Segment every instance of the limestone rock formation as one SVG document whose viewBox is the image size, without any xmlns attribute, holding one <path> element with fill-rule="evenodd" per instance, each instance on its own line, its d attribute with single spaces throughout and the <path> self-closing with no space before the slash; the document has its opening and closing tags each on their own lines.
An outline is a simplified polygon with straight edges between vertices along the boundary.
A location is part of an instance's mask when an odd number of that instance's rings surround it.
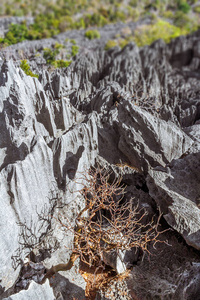
<svg viewBox="0 0 200 300">
<path fill-rule="evenodd" d="M 200 223 L 199 206 L 199 190 L 200 192 L 199 183 L 199 153 L 192 154 L 188 154 L 186 157 L 172 161 L 167 167 L 162 169 L 158 167 L 149 172 L 148 186 L 150 195 L 155 199 L 164 215 L 164 217 L 170 226 L 182 234 L 187 243 L 199 250 L 200 248 L 200 236 L 199 227 Z"/>
<path fill-rule="evenodd" d="M 200 291 L 195 278 L 199 256 L 192 248 L 200 249 L 199 216 L 200 191 L 199 180 L 199 153 L 200 85 L 199 76 L 200 50 L 200 31 L 186 37 L 181 37 L 166 45 L 161 39 L 150 46 L 139 49 L 133 42 L 123 49 L 115 48 L 108 51 L 103 51 L 106 40 L 112 38 L 118 29 L 122 29 L 125 24 L 115 24 L 101 29 L 102 39 L 89 41 L 84 37 L 84 31 L 70 31 L 53 38 L 40 41 L 24 42 L 7 48 L 1 52 L 0 73 L 0 193 L 1 202 L 0 223 L 0 297 L 10 299 L 29 299 L 67 299 L 73 296 L 65 294 L 63 286 L 70 288 L 72 277 L 58 275 L 52 283 L 55 297 L 47 281 L 43 287 L 32 282 L 28 290 L 21 291 L 17 290 L 17 283 L 23 278 L 22 274 L 25 258 L 35 263 L 43 263 L 46 268 L 68 261 L 73 238 L 61 230 L 56 218 L 60 214 L 62 218 L 73 223 L 78 212 L 85 204 L 79 192 L 85 183 L 81 175 L 97 162 L 112 172 L 113 179 L 118 176 L 126 186 L 126 199 L 132 199 L 133 204 L 146 209 L 148 222 L 159 210 L 163 214 L 162 225 L 164 229 L 171 227 L 175 230 L 163 234 L 163 240 L 169 238 L 173 249 L 165 243 L 160 243 L 158 258 L 153 259 L 152 265 L 142 253 L 130 252 L 127 264 L 133 266 L 131 284 L 133 294 L 152 297 L 162 296 L 162 299 L 189 299 L 187 295 L 197 295 Z M 68 37 L 76 37 L 80 50 L 68 68 L 53 70 L 46 65 L 42 55 L 44 47 L 54 45 L 56 41 L 62 43 Z M 33 70 L 39 74 L 39 79 L 28 76 L 20 69 L 19 54 L 18 50 L 23 50 Z M 78 288 L 77 295 L 82 295 L 85 287 L 78 276 L 74 276 L 73 290 Z M 186 261 L 181 258 L 180 252 L 186 253 L 187 260 L 194 265 L 195 272 L 190 271 Z M 171 276 L 175 269 L 178 280 L 174 283 Z M 41 58 L 34 57 L 37 51 L 41 54 Z M 158 279 L 156 284 L 152 279 L 154 275 Z M 129 24 L 133 31 L 136 24 Z M 148 292 L 144 295 L 143 285 Z M 22 284 L 20 288 L 28 288 Z"/>
<path fill-rule="evenodd" d="M 0 90 L 1 98 L 1 126 L 2 130 L 0 135 L 1 153 L 1 188 L 2 204 L 4 208 L 1 212 L 1 266 L 1 283 L 6 289 L 13 285 L 19 273 L 19 267 L 14 264 L 15 253 L 23 239 L 21 230 L 23 229 L 22 224 L 26 224 L 30 235 L 31 231 L 35 237 L 29 236 L 30 241 L 24 237 L 24 248 L 19 255 L 18 259 L 23 259 L 30 251 L 34 243 L 38 242 L 49 226 L 48 222 L 42 221 L 40 215 L 45 207 L 47 214 L 51 207 L 50 192 L 57 187 L 65 191 L 64 197 L 66 203 L 72 201 L 76 195 L 71 192 L 79 189 L 78 184 L 71 182 L 77 173 L 81 172 L 92 164 L 97 153 L 97 133 L 94 113 L 85 120 L 76 109 L 71 106 L 68 99 L 63 99 L 62 103 L 57 104 L 50 101 L 38 80 L 25 75 L 21 70 L 16 68 L 11 61 L 3 65 L 1 71 L 1 86 Z M 9 231 L 14 235 L 10 239 Z M 66 191 L 66 184 L 70 188 Z"/>
</svg>

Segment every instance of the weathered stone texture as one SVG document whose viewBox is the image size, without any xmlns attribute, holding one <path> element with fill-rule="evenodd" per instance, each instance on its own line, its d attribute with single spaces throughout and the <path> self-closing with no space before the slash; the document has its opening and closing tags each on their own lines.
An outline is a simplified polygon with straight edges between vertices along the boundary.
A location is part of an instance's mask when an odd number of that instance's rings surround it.
<svg viewBox="0 0 200 300">
<path fill-rule="evenodd" d="M 127 199 L 134 198 L 133 202 L 148 210 L 148 221 L 159 208 L 166 221 L 165 226 L 170 226 L 185 239 L 187 244 L 200 250 L 200 186 L 199 143 L 200 97 L 199 64 L 200 66 L 199 32 L 187 37 L 180 37 L 167 45 L 161 40 L 140 50 L 133 42 L 123 49 L 115 48 L 106 52 L 102 50 L 107 38 L 111 39 L 124 25 L 116 24 L 100 29 L 102 36 L 99 40 L 88 41 L 84 36 L 84 31 L 71 31 L 50 39 L 21 43 L 3 50 L 1 56 L 10 59 L 0 62 L 0 193 L 1 202 L 0 223 L 0 276 L 2 291 L 13 287 L 17 279 L 24 260 L 30 252 L 35 259 L 49 267 L 53 264 L 67 261 L 70 252 L 65 249 L 72 244 L 72 238 L 61 231 L 55 219 L 44 220 L 47 215 L 60 213 L 74 222 L 75 215 L 84 204 L 79 192 L 84 183 L 82 174 L 97 162 L 112 171 L 112 176 L 122 177 L 123 183 L 127 185 Z M 72 38 L 77 37 L 77 43 L 80 47 L 80 51 L 68 68 L 49 71 L 43 58 L 33 57 L 37 50 L 42 53 L 44 47 L 52 47 L 56 41 L 63 42 L 67 37 Z M 176 294 L 177 299 L 189 299 L 187 295 L 197 295 L 199 290 L 193 280 L 193 273 L 188 274 L 192 280 L 185 280 L 184 268 L 176 275 L 183 279 L 178 283 L 166 282 L 166 273 L 159 274 L 163 295 L 171 297 Z M 53 299 L 51 288 L 46 284 L 40 287 L 33 282 L 27 291 L 23 291 L 8 299 L 18 299 L 24 297 L 34 299 Z M 39 74 L 39 79 L 28 76 L 19 68 L 19 49 L 24 51 L 33 70 Z M 154 271 L 147 270 L 146 286 L 150 289 L 150 279 Z M 154 290 L 151 295 L 160 295 L 158 285 L 153 281 Z M 55 201 L 61 201 L 60 210 L 52 211 Z M 142 268 L 141 256 L 137 253 L 131 263 L 140 262 Z M 53 286 L 60 298 L 68 297 Z M 140 268 L 137 266 L 132 274 L 138 278 Z M 39 241 L 43 243 L 37 251 L 33 248 Z M 51 228 L 52 241 L 45 238 Z M 196 257 L 192 251 L 190 262 L 196 261 Z M 177 259 L 173 257 L 175 266 L 180 266 Z M 61 278 L 60 282 L 67 286 L 66 279 Z M 140 291 L 140 279 L 135 286 Z M 135 28 L 136 24 L 130 24 L 131 31 Z M 82 296 L 82 287 L 76 292 Z M 115 268 L 121 267 L 114 260 Z M 172 244 L 176 252 L 176 246 L 177 241 Z M 9 58 L 9 50 L 14 60 Z M 67 208 L 63 209 L 63 204 L 68 204 Z M 194 292 L 189 293 L 191 285 Z M 27 231 L 32 232 L 28 238 Z M 77 276 L 75 284 L 79 285 Z M 184 296 L 180 289 L 186 291 Z M 53 243 L 58 246 L 54 250 Z M 182 244 L 183 249 L 188 248 Z M 166 251 L 163 245 L 162 251 Z"/>
</svg>

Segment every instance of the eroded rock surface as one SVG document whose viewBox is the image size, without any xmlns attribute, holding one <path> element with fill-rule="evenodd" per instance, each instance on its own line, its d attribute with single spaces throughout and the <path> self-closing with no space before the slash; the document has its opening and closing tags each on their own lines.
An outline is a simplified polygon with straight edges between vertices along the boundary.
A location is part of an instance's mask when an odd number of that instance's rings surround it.
<svg viewBox="0 0 200 300">
<path fill-rule="evenodd" d="M 116 28 L 123 28 L 123 24 L 105 26 L 102 30 L 102 39 L 89 42 L 84 36 L 84 31 L 74 31 L 62 34 L 52 39 L 36 42 L 26 42 L 9 47 L 12 59 L 1 62 L 0 83 L 0 187 L 1 202 L 0 223 L 0 269 L 1 291 L 4 298 L 15 293 L 15 283 L 19 278 L 20 271 L 26 257 L 37 263 L 43 263 L 48 268 L 55 264 L 69 260 L 72 238 L 62 232 L 56 218 L 48 217 L 60 213 L 62 217 L 73 223 L 76 215 L 84 203 L 79 193 L 84 181 L 81 175 L 97 162 L 112 171 L 113 177 L 122 176 L 122 183 L 127 185 L 127 198 L 147 210 L 149 221 L 159 208 L 166 222 L 163 227 L 171 227 L 176 231 L 171 234 L 182 235 L 188 245 L 177 239 L 172 242 L 174 251 L 173 266 L 167 274 L 170 263 L 163 270 L 163 264 L 157 266 L 159 270 L 157 277 L 162 289 L 152 279 L 155 273 L 156 264 L 151 265 L 148 260 L 142 261 L 141 254 L 129 260 L 129 265 L 138 264 L 133 271 L 133 295 L 141 292 L 140 270 L 145 280 L 145 288 L 150 290 L 148 300 L 155 296 L 167 299 L 175 295 L 177 300 L 182 299 L 181 289 L 189 291 L 190 282 L 184 279 L 184 270 L 189 270 L 185 263 L 180 267 L 180 247 L 186 252 L 190 246 L 200 250 L 200 222 L 199 205 L 200 201 L 199 170 L 199 154 L 200 84 L 199 77 L 200 53 L 199 49 L 200 37 L 199 32 L 187 37 L 180 37 L 167 45 L 161 40 L 140 50 L 133 42 L 123 49 L 115 48 L 106 52 L 102 50 L 106 40 L 114 35 Z M 51 47 L 57 40 L 61 43 L 68 37 L 72 38 L 76 36 L 80 51 L 68 68 L 48 71 L 41 58 L 34 57 L 36 51 L 42 52 L 45 46 Z M 53 286 L 56 299 L 68 299 L 62 285 L 72 289 L 78 287 L 77 294 L 82 297 L 84 286 L 79 277 L 75 277 L 74 288 L 69 284 L 66 273 L 61 279 L 57 274 L 57 285 Z M 28 76 L 19 68 L 18 49 L 24 50 L 33 70 L 39 74 L 39 79 Z M 32 283 L 28 291 L 19 292 L 28 295 L 34 285 L 34 297 L 45 288 Z M 190 263 L 199 263 L 199 257 L 192 251 L 188 251 L 187 256 Z M 180 283 L 168 278 L 176 268 Z M 167 253 L 167 245 L 163 242 L 160 251 Z M 45 290 L 52 297 L 52 291 L 49 286 Z M 18 294 L 7 299 L 18 299 Z M 195 285 L 195 295 L 200 291 Z"/>
<path fill-rule="evenodd" d="M 200 156 L 198 152 L 193 154 L 189 154 L 184 158 L 172 161 L 167 167 L 160 170 L 159 167 L 149 172 L 148 186 L 150 194 L 157 202 L 163 213 L 165 218 L 169 225 L 182 234 L 188 244 L 199 250 L 200 248 L 200 238 L 199 233 L 200 219 L 199 208 L 200 196 L 199 198 L 200 188 L 199 184 L 200 180 L 199 175 L 199 169 L 200 167 L 199 162 Z"/>
<path fill-rule="evenodd" d="M 68 203 L 76 197 L 74 191 L 80 189 L 80 183 L 71 183 L 77 173 L 81 172 L 92 164 L 97 153 L 98 144 L 95 114 L 88 116 L 87 120 L 71 105 L 68 99 L 64 99 L 59 104 L 53 103 L 54 96 L 50 97 L 44 90 L 40 82 L 26 75 L 19 69 L 14 66 L 13 61 L 3 64 L 1 71 L 1 120 L 2 128 L 0 140 L 1 148 L 1 173 L 0 171 L 2 204 L 4 208 L 1 212 L 1 265 L 1 283 L 6 289 L 12 286 L 19 273 L 19 266 L 14 263 L 17 255 L 19 260 L 24 258 L 47 230 L 49 224 L 40 218 L 45 209 L 47 214 L 52 208 L 50 195 L 52 190 L 58 188 L 63 191 L 63 202 Z M 26 230 L 33 234 L 29 241 L 21 235 L 29 234 Z M 16 255 L 16 250 L 20 247 L 20 243 L 25 245 Z M 66 185 L 71 187 L 66 191 Z M 26 229 L 21 225 L 26 224 Z M 12 239 L 8 232 L 12 233 Z"/>
</svg>

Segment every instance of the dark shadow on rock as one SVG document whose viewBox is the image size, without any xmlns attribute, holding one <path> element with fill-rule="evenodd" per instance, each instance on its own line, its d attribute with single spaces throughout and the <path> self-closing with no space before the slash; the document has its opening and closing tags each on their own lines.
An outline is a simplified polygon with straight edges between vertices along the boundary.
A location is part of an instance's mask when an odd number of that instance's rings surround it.
<svg viewBox="0 0 200 300">
<path fill-rule="evenodd" d="M 67 177 L 71 180 L 73 180 L 75 176 L 78 166 L 79 161 L 85 149 L 84 146 L 80 146 L 75 154 L 74 153 L 70 151 L 66 152 L 65 162 L 64 163 L 62 167 L 62 169 L 60 169 L 59 162 L 61 154 L 61 141 L 58 141 L 58 144 L 56 152 L 57 152 L 55 156 L 53 166 L 54 164 L 54 173 L 55 177 L 57 180 L 58 187 L 63 190 L 65 190 L 66 186 L 66 177 Z"/>
<path fill-rule="evenodd" d="M 50 281 L 51 286 L 53 289 L 55 297 L 56 295 L 56 299 L 58 298 L 64 300 L 72 300 L 76 299 L 81 300 L 85 300 L 85 292 L 82 288 L 75 284 L 70 281 L 70 280 L 63 276 L 58 273 L 56 274 L 55 274 L 54 278 L 51 278 Z"/>
<path fill-rule="evenodd" d="M 17 161 L 23 161 L 28 154 L 29 154 L 29 150 L 27 146 L 23 141 L 19 147 L 16 147 L 13 145 L 9 148 L 8 147 L 5 153 L 6 153 L 6 157 L 5 157 L 3 162 L 1 166 L 0 167 L 0 171 L 8 165 L 15 163 Z M 7 150 L 9 149 L 9 151 Z"/>
<path fill-rule="evenodd" d="M 1 68 L 0 75 L 0 86 L 5 86 L 6 81 L 7 83 L 8 77 L 8 63 L 9 62 L 5 61 L 2 66 Z"/>
<path fill-rule="evenodd" d="M 171 67 L 177 68 L 181 68 L 181 67 L 189 65 L 192 60 L 193 56 L 193 50 L 191 49 L 189 49 L 183 52 L 179 53 L 178 53 L 174 55 L 173 54 L 170 60 L 170 64 L 173 66 Z"/>
<path fill-rule="evenodd" d="M 41 91 L 36 93 L 36 97 L 39 99 L 41 99 L 43 104 L 39 114 L 36 114 L 36 116 L 37 122 L 38 122 L 44 125 L 45 129 L 48 131 L 50 136 L 54 136 L 54 132 L 53 125 L 51 118 L 50 112 L 46 104 L 45 98 L 45 94 L 44 91 Z"/>
<path fill-rule="evenodd" d="M 119 139 L 119 133 L 116 132 L 113 128 L 109 127 L 107 127 L 102 128 L 98 128 L 98 139 L 99 151 L 99 155 L 105 159 L 108 163 L 113 164 L 118 164 L 121 162 L 123 162 L 129 165 L 130 165 L 130 162 L 128 158 L 120 151 L 118 147 Z"/>
<path fill-rule="evenodd" d="M 19 112 L 16 99 L 16 95 L 14 95 L 10 94 L 10 99 L 12 99 L 12 101 L 9 100 L 9 98 L 5 101 L 4 102 L 3 110 L 0 114 L 0 149 L 6 148 L 4 149 L 6 149 L 4 154 L 1 159 L 0 164 L 0 171 L 4 168 L 9 164 L 15 163 L 18 160 L 24 160 L 27 155 L 29 152 L 27 145 L 23 142 L 23 137 L 22 140 L 21 145 L 18 147 L 15 145 L 11 137 L 12 136 L 12 132 L 9 127 L 8 124 L 10 125 L 13 130 L 15 127 L 20 125 L 23 121 L 23 112 Z"/>
<path fill-rule="evenodd" d="M 84 150 L 84 146 L 80 146 L 77 151 L 76 154 L 74 154 L 71 152 L 66 152 L 66 156 L 65 163 L 63 167 L 63 178 L 66 178 L 66 174 L 67 175 L 69 179 L 73 180 L 75 176 L 77 168 L 78 168 L 78 163 L 81 157 Z"/>
</svg>

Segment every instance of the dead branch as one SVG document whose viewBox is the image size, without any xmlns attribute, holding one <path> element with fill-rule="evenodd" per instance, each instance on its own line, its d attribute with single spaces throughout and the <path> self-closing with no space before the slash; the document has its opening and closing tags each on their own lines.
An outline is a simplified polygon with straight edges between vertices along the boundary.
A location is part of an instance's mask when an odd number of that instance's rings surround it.
<svg viewBox="0 0 200 300">
<path fill-rule="evenodd" d="M 66 218 L 63 219 L 59 214 L 57 220 L 60 224 L 62 229 L 67 233 L 72 232 L 74 236 L 74 247 L 68 263 L 55 266 L 48 270 L 42 282 L 49 278 L 58 271 L 69 270 L 79 256 L 81 261 L 91 266 L 95 266 L 98 268 L 103 265 L 103 253 L 113 251 L 136 249 L 138 248 L 145 252 L 149 253 L 148 246 L 152 242 L 154 246 L 159 240 L 160 233 L 158 230 L 158 225 L 153 219 L 146 225 L 144 219 L 147 213 L 139 208 L 138 205 L 134 206 L 132 199 L 128 201 L 125 198 L 125 188 L 121 183 L 121 179 L 116 178 L 113 182 L 110 179 L 110 173 L 102 168 L 98 167 L 95 169 L 91 169 L 88 174 L 82 174 L 80 179 L 86 183 L 80 191 L 85 200 L 85 206 L 78 214 L 75 221 L 75 226 Z"/>
</svg>

